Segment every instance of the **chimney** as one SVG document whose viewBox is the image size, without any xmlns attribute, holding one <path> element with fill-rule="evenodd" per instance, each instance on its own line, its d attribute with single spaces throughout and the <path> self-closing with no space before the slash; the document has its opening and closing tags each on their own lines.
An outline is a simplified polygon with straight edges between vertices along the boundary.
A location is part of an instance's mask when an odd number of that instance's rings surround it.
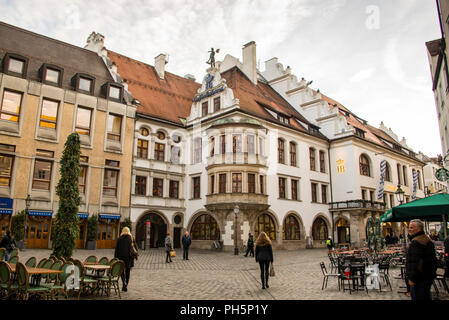
<svg viewBox="0 0 449 320">
<path fill-rule="evenodd" d="M 161 53 L 156 57 L 155 58 L 155 68 L 157 73 L 161 79 L 165 79 L 165 64 L 167 63 L 166 60 L 166 55 Z"/>
<path fill-rule="evenodd" d="M 102 56 L 102 51 L 104 47 L 104 36 L 98 33 L 94 32 L 92 32 L 88 38 L 87 43 L 84 48 L 97 53 L 100 56 Z"/>
<path fill-rule="evenodd" d="M 254 84 L 257 85 L 257 71 L 256 50 L 256 42 L 252 41 L 246 44 L 245 44 L 242 50 L 243 60 L 243 71 Z"/>
</svg>

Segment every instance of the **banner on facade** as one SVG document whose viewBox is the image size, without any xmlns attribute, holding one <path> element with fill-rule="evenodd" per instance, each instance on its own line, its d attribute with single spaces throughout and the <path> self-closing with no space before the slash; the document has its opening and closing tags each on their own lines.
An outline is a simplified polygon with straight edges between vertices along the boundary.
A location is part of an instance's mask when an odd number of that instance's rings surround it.
<svg viewBox="0 0 449 320">
<path fill-rule="evenodd" d="M 378 195 L 377 199 L 380 200 L 384 199 L 383 198 L 384 192 L 384 186 L 386 167 L 386 161 L 384 160 L 382 160 L 380 164 L 380 182 L 378 190 Z"/>
<path fill-rule="evenodd" d="M 413 200 L 411 201 L 416 200 L 416 195 L 418 180 L 418 175 L 417 171 L 414 170 L 413 173 L 413 192 L 411 198 Z"/>
</svg>

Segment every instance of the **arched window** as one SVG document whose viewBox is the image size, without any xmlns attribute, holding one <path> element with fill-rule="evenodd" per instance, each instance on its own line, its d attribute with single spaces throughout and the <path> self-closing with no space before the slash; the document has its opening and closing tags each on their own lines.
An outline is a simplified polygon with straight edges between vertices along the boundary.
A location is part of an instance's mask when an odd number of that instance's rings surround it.
<svg viewBox="0 0 449 320">
<path fill-rule="evenodd" d="M 207 214 L 202 214 L 195 220 L 192 226 L 191 231 L 192 240 L 220 240 L 220 231 L 217 223 L 215 219 L 211 215 Z"/>
<path fill-rule="evenodd" d="M 255 228 L 255 233 L 256 237 L 262 232 L 264 232 L 269 236 L 271 240 L 275 240 L 276 238 L 276 228 L 273 219 L 267 214 L 262 214 L 257 218 L 257 222 Z"/>
<path fill-rule="evenodd" d="M 149 130 L 147 128 L 141 127 L 139 130 L 140 135 L 145 136 L 145 137 L 149 135 Z"/>
<path fill-rule="evenodd" d="M 286 219 L 284 225 L 284 240 L 300 240 L 300 228 L 299 223 L 296 217 L 295 216 L 290 214 Z"/>
<path fill-rule="evenodd" d="M 320 218 L 318 218 L 314 221 L 312 229 L 312 235 L 314 240 L 326 240 L 328 237 L 328 229 L 324 219 Z"/>
<path fill-rule="evenodd" d="M 360 175 L 369 176 L 370 176 L 370 165 L 368 157 L 366 155 L 362 154 L 360 157 L 359 161 L 360 171 Z"/>
</svg>

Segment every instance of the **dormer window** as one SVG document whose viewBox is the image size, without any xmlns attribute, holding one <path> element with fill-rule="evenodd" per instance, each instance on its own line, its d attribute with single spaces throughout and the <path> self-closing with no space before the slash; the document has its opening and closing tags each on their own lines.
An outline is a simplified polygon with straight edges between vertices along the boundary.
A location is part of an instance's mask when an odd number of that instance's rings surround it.
<svg viewBox="0 0 449 320">
<path fill-rule="evenodd" d="M 23 77 L 25 77 L 27 69 L 27 65 L 28 59 L 19 55 L 13 54 L 9 54 L 7 53 L 4 58 L 3 61 L 3 69 L 4 73 L 11 75 Z"/>
<path fill-rule="evenodd" d="M 93 95 L 94 92 L 95 78 L 86 74 L 82 74 L 78 73 L 72 78 L 72 84 L 76 91 Z"/>
<path fill-rule="evenodd" d="M 119 84 L 111 82 L 108 82 L 104 84 L 102 88 L 104 96 L 108 99 L 119 102 L 121 102 L 123 94 L 123 86 Z"/>
<path fill-rule="evenodd" d="M 355 135 L 362 138 L 365 138 L 365 131 L 358 128 L 355 128 Z"/>
<path fill-rule="evenodd" d="M 283 123 L 288 124 L 289 124 L 289 119 L 286 117 L 280 114 L 278 114 L 278 120 Z"/>
<path fill-rule="evenodd" d="M 120 100 L 121 90 L 122 89 L 114 86 L 110 86 L 109 89 L 109 98 L 111 98 L 115 99 Z"/>
<path fill-rule="evenodd" d="M 53 65 L 43 64 L 40 70 L 41 76 L 41 80 L 43 83 L 60 86 L 62 85 L 62 77 L 63 71 L 62 69 L 58 67 Z"/>
</svg>

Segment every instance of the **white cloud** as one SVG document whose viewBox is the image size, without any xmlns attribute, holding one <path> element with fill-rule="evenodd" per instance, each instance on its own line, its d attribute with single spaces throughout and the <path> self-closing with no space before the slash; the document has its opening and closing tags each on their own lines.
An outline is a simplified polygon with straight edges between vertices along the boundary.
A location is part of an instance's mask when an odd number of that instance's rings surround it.
<svg viewBox="0 0 449 320">
<path fill-rule="evenodd" d="M 266 0 L 150 0 L 69 1 L 57 0 L 22 0 L 18 1 L 0 0 L 0 20 L 35 32 L 83 47 L 92 30 L 105 35 L 105 45 L 109 49 L 150 64 L 154 63 L 154 57 L 162 52 L 171 55 L 167 70 L 182 76 L 188 73 L 193 74 L 198 80 L 203 77 L 210 48 L 221 48 L 216 60 L 222 60 L 227 53 L 241 59 L 241 47 L 249 41 L 256 40 L 258 60 L 262 63 L 275 56 L 296 75 L 314 81 L 314 86 L 349 108 L 353 112 L 377 126 L 382 120 L 401 136 L 405 136 L 410 146 L 434 156 L 441 150 L 432 89 L 424 42 L 440 37 L 435 3 L 419 0 L 376 1 L 318 0 L 284 1 Z M 379 8 L 379 29 L 366 29 L 366 7 L 376 4 Z M 428 132 L 425 138 L 419 132 Z"/>
</svg>

